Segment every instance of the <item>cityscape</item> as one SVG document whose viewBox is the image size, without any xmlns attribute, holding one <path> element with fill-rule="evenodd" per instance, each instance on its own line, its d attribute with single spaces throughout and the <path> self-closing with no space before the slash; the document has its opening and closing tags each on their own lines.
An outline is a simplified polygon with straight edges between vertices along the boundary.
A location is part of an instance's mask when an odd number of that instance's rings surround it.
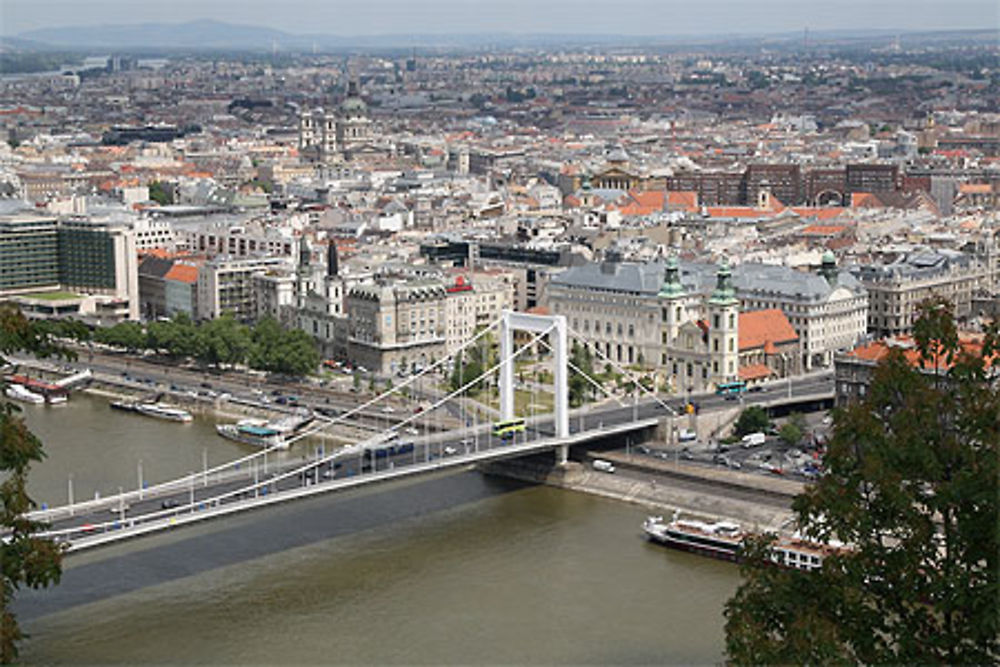
<svg viewBox="0 0 1000 667">
<path fill-rule="evenodd" d="M 993 2 L 832 2 L 824 11 L 781 0 L 750 5 L 711 0 L 703 8 L 628 0 L 613 17 L 589 3 L 498 8 L 475 2 L 378 0 L 369 7 L 291 1 L 284 16 L 251 0 L 239 12 L 222 0 L 132 11 L 120 0 L 76 4 L 14 1 L 0 9 L 0 332 L 6 400 L 0 430 L 4 580 L 1 661 L 29 664 L 603 664 L 988 663 L 1000 659 L 998 460 L 1000 391 L 1000 10 Z"/>
</svg>

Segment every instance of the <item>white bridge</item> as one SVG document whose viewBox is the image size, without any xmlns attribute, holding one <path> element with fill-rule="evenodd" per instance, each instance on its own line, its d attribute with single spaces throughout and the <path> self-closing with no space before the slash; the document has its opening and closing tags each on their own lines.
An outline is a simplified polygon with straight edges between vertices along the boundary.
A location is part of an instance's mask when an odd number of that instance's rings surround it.
<svg viewBox="0 0 1000 667">
<path fill-rule="evenodd" d="M 265 449 L 235 461 L 148 488 L 141 488 L 98 500 L 69 504 L 31 513 L 28 517 L 51 524 L 42 534 L 64 543 L 71 552 L 300 498 L 503 459 L 554 451 L 556 465 L 565 464 L 570 446 L 590 440 L 627 436 L 637 430 L 656 428 L 661 418 L 675 411 L 653 395 L 640 406 L 637 392 L 633 404 L 581 410 L 571 419 L 569 404 L 569 374 L 571 369 L 603 392 L 603 386 L 569 362 L 566 317 L 505 312 L 501 318 L 465 343 L 462 348 L 378 396 L 333 419 L 325 419 L 293 438 L 298 440 L 317 433 L 379 403 L 453 363 L 462 372 L 464 351 L 482 342 L 489 332 L 499 327 L 500 359 L 481 374 L 434 402 L 429 408 L 396 423 L 388 430 L 364 440 L 275 470 L 273 449 Z M 417 438 L 403 445 L 399 435 L 407 425 L 456 399 L 475 400 L 475 393 L 497 373 L 501 422 L 523 417 L 524 429 L 508 438 L 494 437 L 490 424 Z M 551 350 L 553 386 L 553 414 L 516 415 L 515 359 L 536 344 Z M 531 341 L 514 350 L 514 331 L 533 333 Z M 639 391 L 644 391 L 634 375 L 597 351 L 598 355 L 632 379 Z"/>
</svg>

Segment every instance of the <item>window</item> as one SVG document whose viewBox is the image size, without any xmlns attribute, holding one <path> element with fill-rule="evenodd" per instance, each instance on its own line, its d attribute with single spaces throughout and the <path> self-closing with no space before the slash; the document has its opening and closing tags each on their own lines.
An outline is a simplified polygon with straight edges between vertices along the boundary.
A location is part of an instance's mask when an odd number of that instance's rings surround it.
<svg viewBox="0 0 1000 667">
<path fill-rule="evenodd" d="M 718 314 L 713 315 L 713 328 L 718 329 L 720 328 L 720 318 Z"/>
<path fill-rule="evenodd" d="M 735 323 L 735 314 L 731 313 L 730 312 L 729 319 L 729 327 L 731 328 L 735 328 L 736 324 Z"/>
<path fill-rule="evenodd" d="M 728 342 L 728 346 L 729 352 L 734 352 L 734 344 L 735 342 L 733 338 L 730 338 Z"/>
</svg>

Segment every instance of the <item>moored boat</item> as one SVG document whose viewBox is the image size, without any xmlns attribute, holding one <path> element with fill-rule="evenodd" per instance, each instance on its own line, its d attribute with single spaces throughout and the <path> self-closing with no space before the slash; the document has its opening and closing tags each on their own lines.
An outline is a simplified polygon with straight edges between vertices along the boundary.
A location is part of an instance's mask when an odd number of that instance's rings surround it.
<svg viewBox="0 0 1000 667">
<path fill-rule="evenodd" d="M 45 399 L 43 395 L 31 391 L 22 385 L 18 384 L 11 384 L 6 388 L 5 395 L 9 398 L 24 402 L 35 404 L 40 404 L 44 403 Z"/>
<path fill-rule="evenodd" d="M 694 520 L 675 518 L 668 523 L 663 521 L 662 517 L 650 517 L 646 519 L 643 526 L 644 532 L 650 540 L 672 547 L 730 561 L 737 561 L 745 534 L 738 525 L 732 522 L 705 522 Z"/>
<path fill-rule="evenodd" d="M 738 524 L 724 521 L 711 523 L 694 520 L 681 520 L 676 515 L 669 523 L 657 516 L 649 516 L 642 527 L 648 539 L 671 547 L 732 561 L 740 560 L 744 539 L 750 535 L 742 530 Z M 821 544 L 796 535 L 778 537 L 771 546 L 771 561 L 781 567 L 810 571 L 821 567 L 825 557 L 844 548 L 841 544 Z"/>
<path fill-rule="evenodd" d="M 134 410 L 143 415 L 172 421 L 183 422 L 190 422 L 194 419 L 191 413 L 183 409 L 172 406 L 162 403 L 139 403 L 134 406 Z"/>
<path fill-rule="evenodd" d="M 216 426 L 217 433 L 225 438 L 246 444 L 264 448 L 287 448 L 289 444 L 281 431 L 270 426 L 262 420 L 243 420 L 235 424 L 221 424 Z"/>
</svg>

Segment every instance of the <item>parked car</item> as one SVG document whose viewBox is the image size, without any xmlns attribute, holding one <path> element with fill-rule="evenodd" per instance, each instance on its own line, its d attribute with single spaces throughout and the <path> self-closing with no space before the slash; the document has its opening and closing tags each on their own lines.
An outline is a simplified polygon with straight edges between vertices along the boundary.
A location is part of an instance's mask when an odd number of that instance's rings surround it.
<svg viewBox="0 0 1000 667">
<path fill-rule="evenodd" d="M 615 473 L 615 466 L 610 462 L 605 460 L 599 459 L 595 459 L 592 464 L 592 466 L 595 470 L 608 473 Z"/>
</svg>

